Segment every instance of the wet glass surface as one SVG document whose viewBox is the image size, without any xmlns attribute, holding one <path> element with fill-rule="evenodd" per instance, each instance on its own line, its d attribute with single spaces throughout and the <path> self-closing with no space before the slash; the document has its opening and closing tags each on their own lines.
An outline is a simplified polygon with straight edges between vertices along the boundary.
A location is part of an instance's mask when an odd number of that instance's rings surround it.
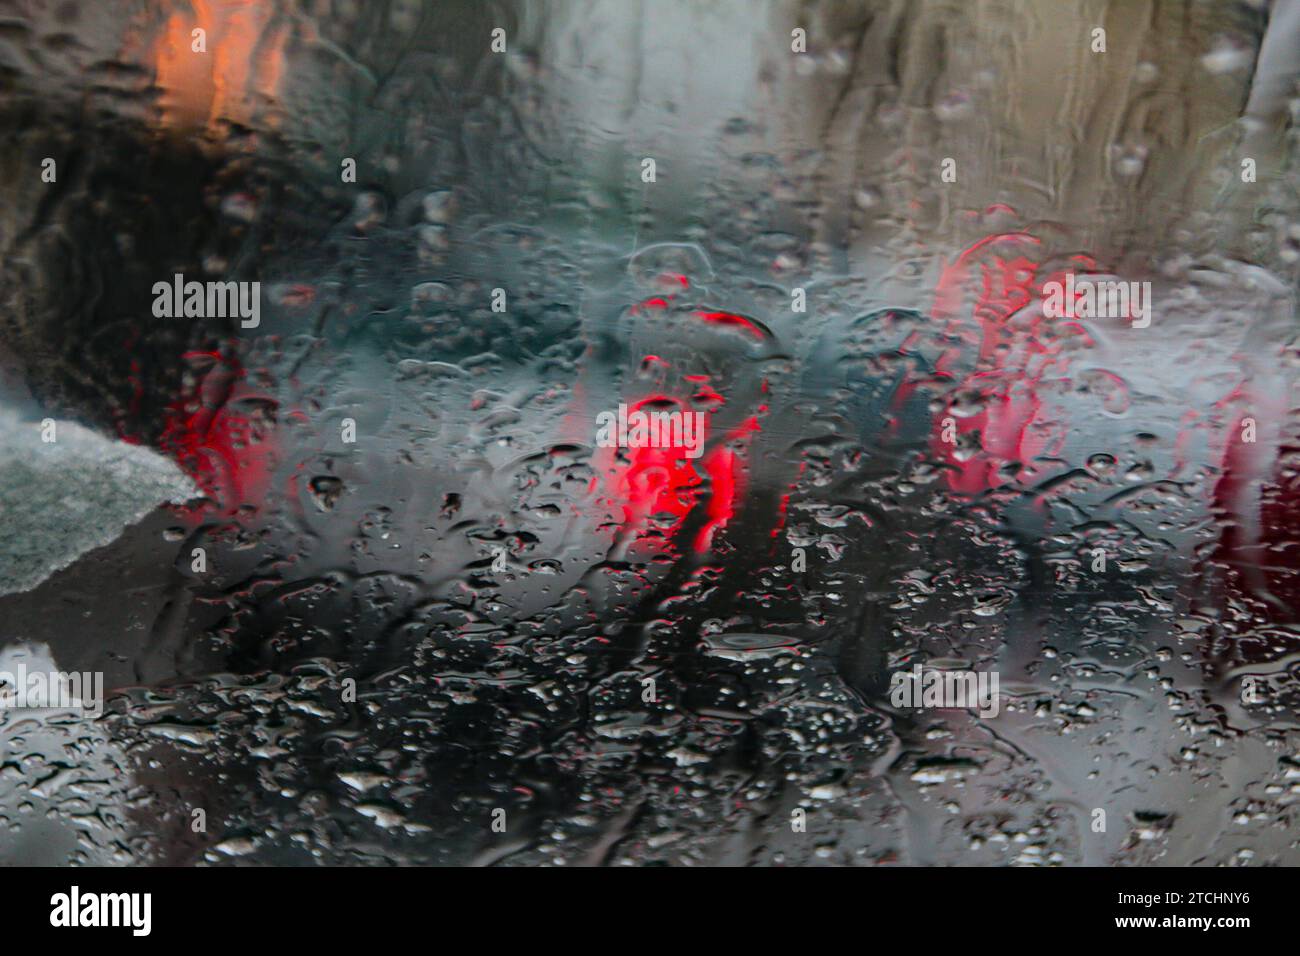
<svg viewBox="0 0 1300 956">
<path fill-rule="evenodd" d="M 3 133 L 0 220 L 0 671 L 17 659 L 104 677 L 104 712 L 0 708 L 0 863 L 1296 865 L 1300 771 L 1300 432 L 1295 294 L 1300 247 L 1296 162 L 1300 3 L 635 3 L 0 3 Z M 257 326 L 228 314 L 158 316 L 155 284 L 188 281 L 261 283 Z M 898 674 L 996 673 L 996 710 L 898 704 Z M 620 410 L 700 415 L 699 447 L 601 443 L 600 424 Z M 1097 283 L 1136 283 L 1126 305 L 1090 295 Z"/>
</svg>

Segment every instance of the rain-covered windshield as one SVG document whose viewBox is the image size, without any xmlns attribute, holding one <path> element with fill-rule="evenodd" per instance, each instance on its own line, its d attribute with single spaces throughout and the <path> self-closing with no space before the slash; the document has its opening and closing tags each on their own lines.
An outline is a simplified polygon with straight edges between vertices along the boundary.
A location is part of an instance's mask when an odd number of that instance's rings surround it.
<svg viewBox="0 0 1300 956">
<path fill-rule="evenodd" d="M 1293 865 L 1300 758 L 1300 344 L 1296 337 L 1300 2 L 697 2 L 106 2 L 8 5 L 0 31 L 0 297 L 0 672 L 45 675 L 44 699 L 11 685 L 0 718 L 0 863 Z"/>
</svg>

